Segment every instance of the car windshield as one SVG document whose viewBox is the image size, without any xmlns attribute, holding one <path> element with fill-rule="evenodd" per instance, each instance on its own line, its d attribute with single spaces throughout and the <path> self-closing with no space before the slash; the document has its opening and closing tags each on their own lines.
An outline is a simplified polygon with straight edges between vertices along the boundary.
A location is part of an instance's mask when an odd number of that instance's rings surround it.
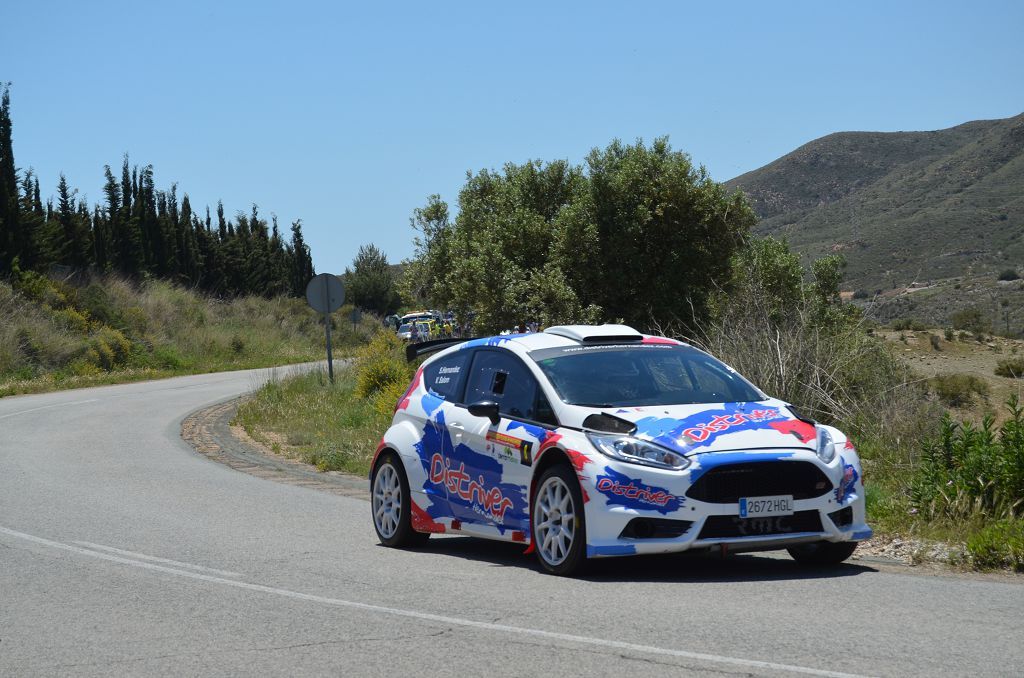
<svg viewBox="0 0 1024 678">
<path fill-rule="evenodd" d="M 411 331 L 411 328 L 409 324 L 404 324 L 402 325 L 401 325 L 398 331 L 403 333 Z"/>
<path fill-rule="evenodd" d="M 654 406 L 704 403 L 761 401 L 766 397 L 736 372 L 711 356 L 692 347 L 666 344 L 638 344 L 609 346 L 579 346 L 538 350 L 530 354 L 550 381 L 560 398 L 567 404 L 595 407 Z"/>
</svg>

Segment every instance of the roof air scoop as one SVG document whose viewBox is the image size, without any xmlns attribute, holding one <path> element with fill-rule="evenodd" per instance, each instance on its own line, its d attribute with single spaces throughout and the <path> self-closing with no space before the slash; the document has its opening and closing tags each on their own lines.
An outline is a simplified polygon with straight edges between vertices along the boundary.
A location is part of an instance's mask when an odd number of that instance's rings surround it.
<svg viewBox="0 0 1024 678">
<path fill-rule="evenodd" d="M 556 326 L 547 328 L 543 332 L 583 343 L 603 343 L 638 342 L 643 340 L 643 335 L 629 326 L 616 324 L 606 324 L 598 326 L 578 325 Z"/>
</svg>

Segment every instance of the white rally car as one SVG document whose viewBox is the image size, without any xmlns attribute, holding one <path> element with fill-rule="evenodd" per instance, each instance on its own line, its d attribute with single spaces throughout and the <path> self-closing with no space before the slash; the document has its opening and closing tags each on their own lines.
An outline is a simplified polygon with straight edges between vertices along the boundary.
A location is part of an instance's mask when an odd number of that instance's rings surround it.
<svg viewBox="0 0 1024 678">
<path fill-rule="evenodd" d="M 860 463 L 852 442 L 839 430 L 800 418 L 788 404 L 765 395 L 731 368 L 692 346 L 662 337 L 646 336 L 624 325 L 553 327 L 539 333 L 476 339 L 452 345 L 425 361 L 417 372 L 379 446 L 370 471 L 373 522 L 381 543 L 391 547 L 420 543 L 433 533 L 453 533 L 528 544 L 547 572 L 572 574 L 589 558 L 714 548 L 723 552 L 786 548 L 798 562 L 835 565 L 852 555 L 857 542 L 869 538 Z M 434 343 L 407 349 L 410 357 L 439 347 Z"/>
</svg>

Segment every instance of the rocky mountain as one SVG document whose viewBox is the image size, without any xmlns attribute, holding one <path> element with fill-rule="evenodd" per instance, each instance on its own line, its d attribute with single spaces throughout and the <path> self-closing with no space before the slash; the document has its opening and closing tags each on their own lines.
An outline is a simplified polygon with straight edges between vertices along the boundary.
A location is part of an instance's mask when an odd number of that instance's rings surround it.
<svg viewBox="0 0 1024 678">
<path fill-rule="evenodd" d="M 876 292 L 960 276 L 995 275 L 1010 268 L 1024 274 L 1024 114 L 1006 119 L 969 122 L 946 130 L 922 132 L 841 132 L 819 138 L 765 166 L 725 182 L 728 187 L 746 192 L 760 218 L 757 232 L 785 238 L 808 259 L 832 252 L 842 253 L 848 261 L 846 287 Z"/>
</svg>

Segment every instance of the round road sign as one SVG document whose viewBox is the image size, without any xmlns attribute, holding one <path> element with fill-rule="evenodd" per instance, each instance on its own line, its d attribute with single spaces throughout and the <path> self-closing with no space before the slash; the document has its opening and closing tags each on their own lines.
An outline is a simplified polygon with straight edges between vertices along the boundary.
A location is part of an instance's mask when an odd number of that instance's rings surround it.
<svg viewBox="0 0 1024 678">
<path fill-rule="evenodd" d="M 308 304 L 316 311 L 322 313 L 331 313 L 341 307 L 344 302 L 344 289 L 341 280 L 333 274 L 323 273 L 311 279 L 307 285 L 306 296 Z"/>
</svg>

